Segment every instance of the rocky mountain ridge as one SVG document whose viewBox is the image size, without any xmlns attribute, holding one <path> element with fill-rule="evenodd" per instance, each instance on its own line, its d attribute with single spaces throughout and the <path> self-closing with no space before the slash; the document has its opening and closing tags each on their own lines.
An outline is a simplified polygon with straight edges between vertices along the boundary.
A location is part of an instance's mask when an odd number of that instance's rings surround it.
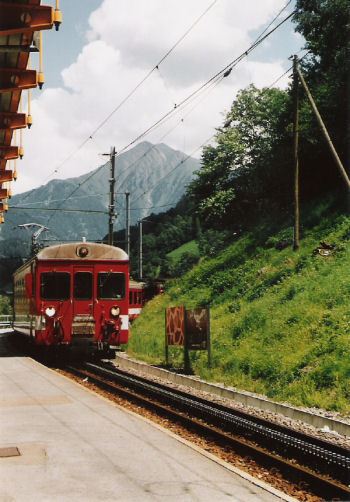
<svg viewBox="0 0 350 502">
<path fill-rule="evenodd" d="M 14 246 L 15 241 L 28 242 L 31 236 L 16 226 L 31 222 L 47 226 L 50 231 L 42 234 L 43 238 L 63 240 L 80 240 L 83 236 L 90 240 L 100 240 L 108 233 L 108 216 L 110 163 L 108 162 L 95 170 L 79 177 L 62 180 L 53 180 L 38 188 L 12 197 L 9 201 L 9 209 L 0 234 L 0 257 L 15 256 L 21 245 Z M 118 215 L 115 225 L 116 231 L 125 227 L 125 192 L 130 192 L 130 219 L 132 224 L 152 213 L 159 213 L 174 207 L 183 195 L 187 185 L 190 181 L 195 170 L 199 169 L 199 160 L 190 157 L 163 144 L 153 145 L 147 142 L 143 142 L 117 157 L 115 171 L 116 183 L 115 187 L 116 197 L 115 207 Z M 56 212 L 40 211 L 41 208 L 58 209 Z M 83 211 L 81 212 L 63 212 L 59 209 Z M 83 213 L 84 210 L 93 211 L 98 213 Z M 73 195 L 68 197 L 77 187 L 79 187 Z M 17 207 L 29 209 L 14 209 Z"/>
</svg>

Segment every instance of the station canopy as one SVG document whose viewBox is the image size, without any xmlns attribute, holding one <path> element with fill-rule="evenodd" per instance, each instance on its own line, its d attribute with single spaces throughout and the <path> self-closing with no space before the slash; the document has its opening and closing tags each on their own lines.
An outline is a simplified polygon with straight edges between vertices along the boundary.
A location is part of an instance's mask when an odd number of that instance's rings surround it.
<svg viewBox="0 0 350 502">
<path fill-rule="evenodd" d="M 22 138 L 23 130 L 30 127 L 32 123 L 30 112 L 30 91 L 38 85 L 42 87 L 43 81 L 41 50 L 42 38 L 41 34 L 42 30 L 51 30 L 54 24 L 58 30 L 61 20 L 61 14 L 56 0 L 56 10 L 51 6 L 41 5 L 41 0 L 0 0 L 0 223 L 4 223 L 4 216 L 7 209 L 7 201 L 11 194 L 11 182 L 17 178 L 17 159 L 23 156 Z M 30 55 L 34 52 L 39 52 L 39 71 L 30 68 Z M 24 102 L 26 107 L 26 112 L 23 112 Z"/>
</svg>

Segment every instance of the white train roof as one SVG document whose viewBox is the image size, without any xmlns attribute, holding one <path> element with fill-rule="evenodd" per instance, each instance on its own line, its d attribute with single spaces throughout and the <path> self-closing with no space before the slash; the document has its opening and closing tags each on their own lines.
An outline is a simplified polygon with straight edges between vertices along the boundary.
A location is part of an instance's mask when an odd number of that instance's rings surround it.
<svg viewBox="0 0 350 502">
<path fill-rule="evenodd" d="M 90 260 L 109 260 L 128 261 L 129 258 L 126 252 L 120 248 L 104 244 L 100 244 L 91 242 L 73 242 L 75 243 L 62 244 L 48 247 L 41 250 L 36 257 L 39 260 L 51 260 L 58 259 L 79 260 L 83 261 Z"/>
</svg>

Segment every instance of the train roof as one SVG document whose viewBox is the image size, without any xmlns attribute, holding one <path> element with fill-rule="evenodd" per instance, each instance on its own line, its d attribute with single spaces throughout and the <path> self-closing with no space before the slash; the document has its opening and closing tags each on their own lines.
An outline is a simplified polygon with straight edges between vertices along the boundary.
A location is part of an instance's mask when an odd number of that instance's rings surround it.
<svg viewBox="0 0 350 502">
<path fill-rule="evenodd" d="M 89 242 L 75 242 L 73 243 L 63 244 L 47 247 L 41 250 L 36 256 L 37 260 L 76 260 L 86 261 L 87 260 L 109 260 L 128 261 L 129 258 L 126 252 L 120 248 L 104 244 Z M 84 250 L 83 253 L 80 251 Z"/>
</svg>

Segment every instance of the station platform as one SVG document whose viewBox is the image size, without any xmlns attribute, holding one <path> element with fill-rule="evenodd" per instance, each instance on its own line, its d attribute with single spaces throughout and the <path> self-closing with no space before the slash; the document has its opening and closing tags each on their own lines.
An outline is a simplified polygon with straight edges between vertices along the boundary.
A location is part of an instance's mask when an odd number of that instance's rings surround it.
<svg viewBox="0 0 350 502">
<path fill-rule="evenodd" d="M 191 447 L 184 441 L 158 426 L 120 407 L 28 357 L 9 353 L 6 349 L 9 334 L 0 332 L 0 502 L 18 501 L 23 502 L 99 501 L 206 502 L 236 501 L 249 502 L 292 500 L 276 490 L 267 490 L 238 475 L 230 467 Z"/>
</svg>

